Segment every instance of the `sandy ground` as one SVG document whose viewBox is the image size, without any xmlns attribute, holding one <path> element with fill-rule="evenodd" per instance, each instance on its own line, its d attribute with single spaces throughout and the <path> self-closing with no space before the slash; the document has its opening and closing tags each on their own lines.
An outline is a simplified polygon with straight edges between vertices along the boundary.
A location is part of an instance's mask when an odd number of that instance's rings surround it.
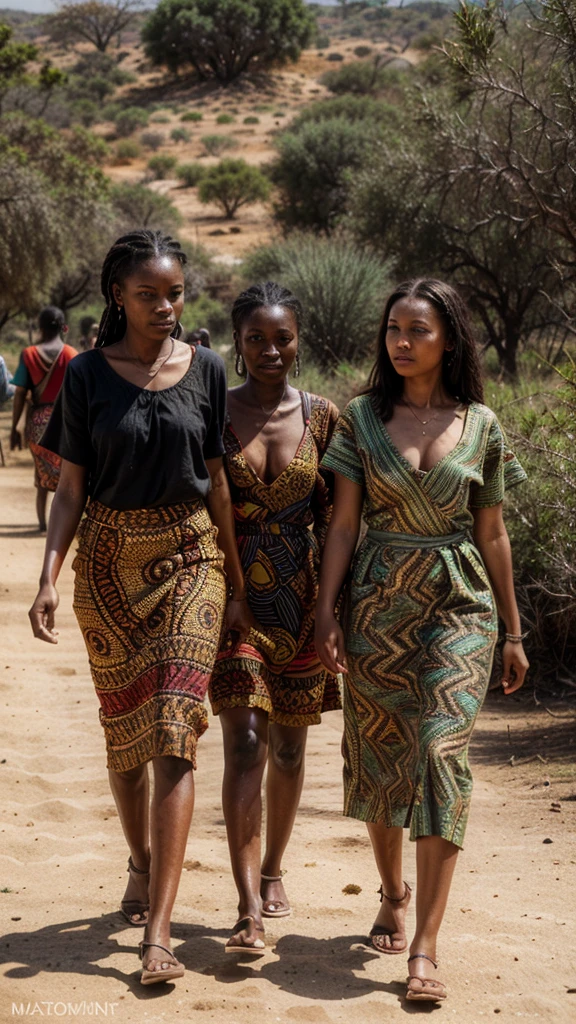
<svg viewBox="0 0 576 1024">
<path fill-rule="evenodd" d="M 61 578 L 60 645 L 51 648 L 32 639 L 26 616 L 40 568 L 43 541 L 35 531 L 31 463 L 27 452 L 8 458 L 8 467 L 0 470 L 0 698 L 2 707 L 0 761 L 1 807 L 0 894 L 2 969 L 0 973 L 0 1022 L 24 1016 L 109 1017 L 124 1022 L 214 1021 L 218 1024 L 271 1024 L 398 1021 L 409 1012 L 472 1024 L 494 1017 L 565 1024 L 576 1019 L 575 894 L 576 890 L 574 716 L 566 706 L 535 710 L 529 701 L 491 699 L 481 717 L 473 745 L 476 787 L 466 849 L 460 860 L 441 941 L 441 977 L 449 985 L 449 1000 L 439 1009 L 424 1008 L 403 1002 L 405 957 L 378 957 L 364 941 L 377 909 L 377 877 L 363 824 L 341 817 L 340 714 L 331 713 L 310 734 L 305 788 L 292 842 L 285 861 L 287 890 L 294 909 L 292 918 L 268 923 L 266 956 L 246 961 L 224 956 L 224 944 L 235 919 L 235 902 L 220 803 L 222 754 L 219 724 L 214 720 L 200 747 L 196 809 L 175 915 L 173 941 L 188 970 L 184 982 L 146 990 L 139 986 L 136 947 L 141 932 L 124 927 L 116 911 L 125 883 L 126 850 L 106 779 L 103 741 L 84 648 L 71 609 L 72 578 L 68 561 Z M 414 884 L 414 847 L 407 843 L 405 877 Z M 0 418 L 0 433 L 6 449 L 6 412 Z M 356 896 L 342 892 L 349 883 L 362 888 Z"/>
</svg>

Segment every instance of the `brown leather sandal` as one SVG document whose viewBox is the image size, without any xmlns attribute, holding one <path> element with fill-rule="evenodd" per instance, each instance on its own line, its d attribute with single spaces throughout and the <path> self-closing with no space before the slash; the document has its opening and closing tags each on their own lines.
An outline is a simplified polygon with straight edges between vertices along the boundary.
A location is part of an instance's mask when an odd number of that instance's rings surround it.
<svg viewBox="0 0 576 1024">
<path fill-rule="evenodd" d="M 140 979 L 141 984 L 145 985 L 149 985 L 162 982 L 172 981 L 183 977 L 185 973 L 185 968 L 183 964 L 178 961 L 171 950 L 159 944 L 145 941 L 139 943 L 140 959 L 142 959 L 144 951 L 148 948 L 152 947 L 160 949 L 167 954 L 170 963 L 170 967 L 156 971 L 149 970 L 143 966 Z"/>
<path fill-rule="evenodd" d="M 284 901 L 280 900 L 263 900 L 262 907 L 262 916 L 268 918 L 281 918 L 290 916 L 292 912 L 290 905 Z M 261 873 L 261 879 L 267 882 L 277 882 L 282 881 L 283 875 L 277 876 L 268 876 Z"/>
<path fill-rule="evenodd" d="M 148 902 L 137 900 L 127 900 L 125 899 L 121 901 L 120 912 L 130 926 L 135 927 L 144 927 L 147 923 L 150 906 Z M 128 873 L 133 872 L 136 874 L 149 876 L 149 870 L 143 870 L 136 867 L 133 862 L 131 856 L 128 858 L 128 865 L 127 869 Z M 137 920 L 133 920 L 134 915 L 139 915 Z"/>
<path fill-rule="evenodd" d="M 246 955 L 256 956 L 263 955 L 266 949 L 264 940 L 256 938 L 251 944 L 233 943 L 231 938 L 226 945 L 224 950 L 226 954 L 232 953 Z M 253 915 L 246 915 L 237 921 L 234 927 L 234 933 L 247 930 L 247 928 L 238 927 L 246 924 L 248 928 L 254 923 L 254 930 L 264 934 L 264 929 L 260 926 L 256 925 Z"/>
<path fill-rule="evenodd" d="M 386 947 L 373 940 L 379 936 L 389 937 L 392 943 L 397 933 L 380 925 L 374 924 L 369 934 L 372 946 L 378 953 L 388 955 L 394 955 L 404 953 L 408 947 L 407 939 L 402 947 Z M 385 898 L 389 902 L 397 905 L 404 904 L 407 908 L 411 895 L 411 887 L 404 881 L 404 895 L 400 898 L 392 898 L 385 894 L 381 885 L 379 891 L 381 904 Z"/>
<path fill-rule="evenodd" d="M 443 983 L 432 979 L 409 976 L 407 979 L 407 984 L 406 999 L 413 1001 L 423 1001 L 438 1002 L 446 999 L 447 995 L 446 988 Z M 423 953 L 418 953 L 411 955 L 408 959 L 408 963 L 413 960 L 421 958 L 427 960 L 437 969 L 438 965 L 431 957 Z"/>
</svg>

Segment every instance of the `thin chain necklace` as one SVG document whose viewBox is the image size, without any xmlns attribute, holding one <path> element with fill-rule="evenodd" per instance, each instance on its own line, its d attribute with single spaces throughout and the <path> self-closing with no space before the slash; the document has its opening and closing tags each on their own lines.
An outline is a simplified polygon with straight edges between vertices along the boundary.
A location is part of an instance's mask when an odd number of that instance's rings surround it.
<svg viewBox="0 0 576 1024">
<path fill-rule="evenodd" d="M 175 347 L 175 339 L 171 338 L 172 345 L 169 354 L 165 357 L 157 368 L 151 373 L 146 370 L 146 364 L 139 357 L 128 354 L 128 359 L 136 364 L 137 368 L 141 369 L 141 372 L 146 373 L 150 380 L 154 379 L 158 373 L 173 355 Z"/>
<path fill-rule="evenodd" d="M 287 388 L 286 383 L 283 392 L 280 398 L 276 404 L 272 409 L 268 410 L 256 399 L 255 403 L 260 409 L 267 418 L 268 420 L 276 412 L 282 402 L 287 396 Z"/>
<path fill-rule="evenodd" d="M 415 412 L 411 405 L 404 396 L 402 399 L 403 402 L 411 412 L 415 419 L 423 426 L 424 426 L 438 418 L 438 414 L 437 412 L 425 420 L 421 419 Z M 426 431 L 422 429 L 422 435 L 426 437 Z"/>
</svg>

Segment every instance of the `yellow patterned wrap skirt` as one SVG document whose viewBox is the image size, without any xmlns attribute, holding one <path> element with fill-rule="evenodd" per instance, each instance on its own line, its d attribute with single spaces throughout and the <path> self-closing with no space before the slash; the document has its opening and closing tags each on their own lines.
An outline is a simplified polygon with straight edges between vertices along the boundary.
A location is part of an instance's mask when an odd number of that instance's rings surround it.
<svg viewBox="0 0 576 1024">
<path fill-rule="evenodd" d="M 109 769 L 126 771 L 159 756 L 176 756 L 196 763 L 196 742 L 208 726 L 204 700 L 220 639 L 226 596 L 223 557 L 216 544 L 217 532 L 202 500 L 169 506 L 125 511 L 112 510 L 96 501 L 90 502 L 79 528 L 79 545 L 73 565 L 75 572 L 74 609 L 86 643 L 93 678 L 100 705 L 100 718 L 105 734 Z"/>
</svg>

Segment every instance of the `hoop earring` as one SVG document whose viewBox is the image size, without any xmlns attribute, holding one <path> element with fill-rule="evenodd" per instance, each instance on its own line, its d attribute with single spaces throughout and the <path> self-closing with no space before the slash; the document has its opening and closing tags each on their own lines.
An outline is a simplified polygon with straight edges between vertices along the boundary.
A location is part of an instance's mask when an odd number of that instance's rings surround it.
<svg viewBox="0 0 576 1024">
<path fill-rule="evenodd" d="M 298 350 L 296 354 L 294 365 L 294 377 L 296 378 L 300 376 L 300 355 Z"/>
<path fill-rule="evenodd" d="M 240 377 L 246 377 L 247 373 L 245 364 L 241 352 L 236 352 L 235 368 L 236 374 Z"/>
<path fill-rule="evenodd" d="M 447 366 L 451 366 L 454 361 L 454 352 L 451 350 L 449 350 L 446 355 L 445 362 Z"/>
</svg>

